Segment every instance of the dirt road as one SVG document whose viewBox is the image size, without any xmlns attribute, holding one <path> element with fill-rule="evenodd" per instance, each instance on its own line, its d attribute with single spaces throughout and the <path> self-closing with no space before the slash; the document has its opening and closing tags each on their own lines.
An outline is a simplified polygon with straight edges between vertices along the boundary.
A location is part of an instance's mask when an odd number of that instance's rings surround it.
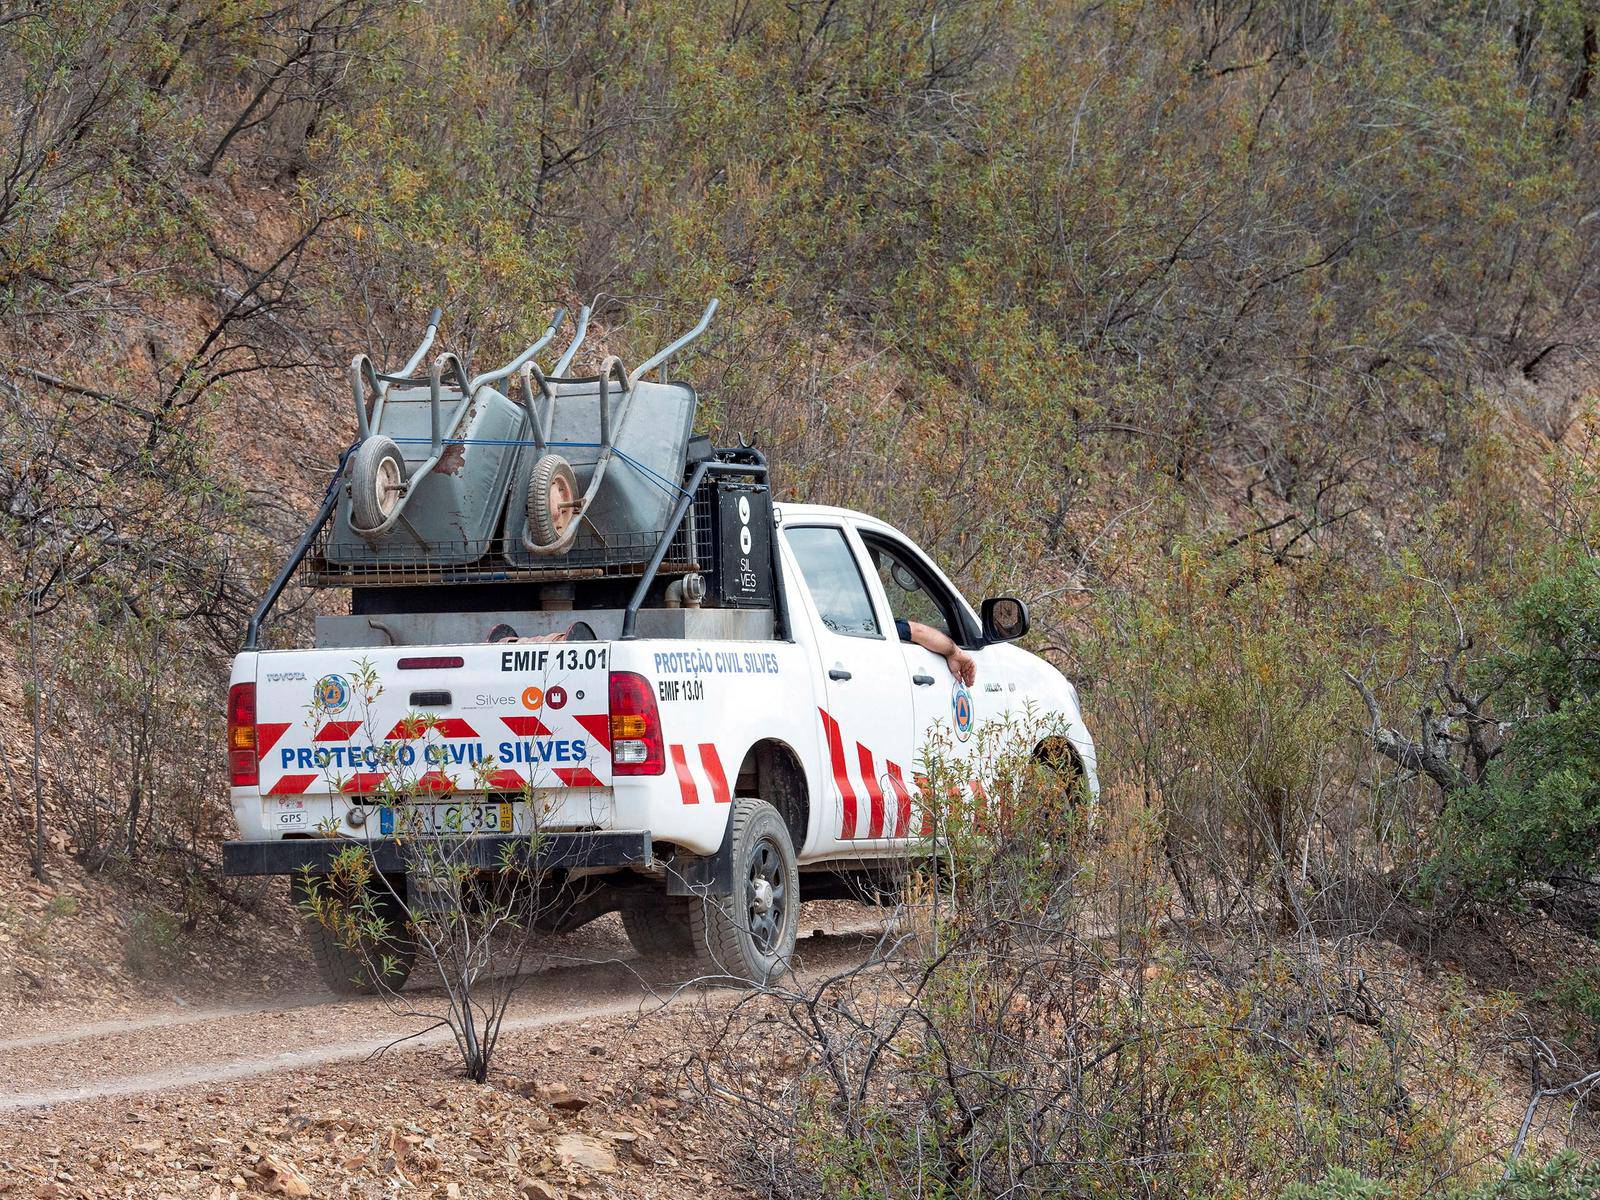
<svg viewBox="0 0 1600 1200">
<path fill-rule="evenodd" d="M 443 1010 L 443 994 L 428 985 L 420 970 L 400 1003 L 376 998 L 349 1000 L 303 987 L 253 1003 L 206 1009 L 158 1010 L 127 1020 L 97 1020 L 0 1038 L 0 1115 L 85 1101 L 222 1083 L 372 1056 L 388 1047 L 399 1054 L 450 1042 L 449 1030 L 432 1026 L 429 1015 Z M 604 929 L 586 939 L 580 952 L 553 948 L 525 974 L 504 1022 L 507 1034 L 596 1019 L 647 1015 L 671 1006 L 706 1002 L 706 992 L 679 987 L 690 970 L 685 964 L 653 966 L 636 958 L 619 930 Z M 858 962 L 870 948 L 876 932 L 866 909 L 806 923 L 830 928 L 801 939 L 796 964 L 804 974 Z"/>
</svg>

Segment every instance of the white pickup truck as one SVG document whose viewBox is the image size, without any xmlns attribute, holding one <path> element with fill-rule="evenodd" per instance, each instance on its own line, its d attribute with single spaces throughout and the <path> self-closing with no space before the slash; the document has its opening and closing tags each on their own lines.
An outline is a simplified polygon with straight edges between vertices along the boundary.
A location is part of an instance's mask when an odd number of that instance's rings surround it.
<svg viewBox="0 0 1600 1200">
<path fill-rule="evenodd" d="M 872 892 L 875 877 L 928 850 L 931 827 L 920 762 L 930 741 L 972 758 L 966 774 L 981 790 L 983 727 L 996 724 L 1033 731 L 1038 754 L 1079 774 L 1093 797 L 1096 754 L 1072 685 L 1052 665 L 1011 643 L 1027 631 L 1027 610 L 1015 598 L 992 599 L 976 612 L 918 546 L 882 521 L 843 509 L 771 502 L 765 488 L 723 483 L 721 544 L 730 551 L 721 592 L 742 587 L 757 603 L 720 608 L 696 575 L 667 584 L 647 577 L 620 590 L 577 582 L 540 588 L 483 581 L 457 588 L 358 588 L 351 615 L 319 618 L 315 649 L 254 649 L 255 630 L 234 663 L 228 708 L 233 808 L 242 839 L 225 844 L 225 871 L 240 875 L 317 873 L 353 838 L 367 842 L 381 871 L 405 870 L 392 833 L 447 827 L 471 832 L 477 862 L 492 870 L 504 843 L 536 831 L 539 866 L 596 883 L 582 918 L 619 909 L 631 940 L 643 954 L 697 953 L 708 971 L 762 982 L 781 969 L 793 950 L 800 900 Z M 942 630 L 976 661 L 972 687 L 958 681 L 944 658 L 900 637 L 908 621 Z M 327 984 L 342 991 L 365 987 L 320 929 L 309 929 Z M 384 781 L 399 772 L 411 780 L 404 806 L 383 799 Z M 710 471 L 754 471 L 748 450 Z M 690 491 L 715 482 L 697 474 Z"/>
</svg>

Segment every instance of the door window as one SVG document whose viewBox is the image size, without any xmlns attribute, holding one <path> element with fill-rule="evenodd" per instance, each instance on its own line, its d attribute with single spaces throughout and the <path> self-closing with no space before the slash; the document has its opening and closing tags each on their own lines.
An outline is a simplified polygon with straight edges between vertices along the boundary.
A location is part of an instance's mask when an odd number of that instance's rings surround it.
<svg viewBox="0 0 1600 1200">
<path fill-rule="evenodd" d="M 913 621 L 935 628 L 960 643 L 965 641 L 964 632 L 956 621 L 950 600 L 909 554 L 877 539 L 867 539 L 867 548 L 884 588 L 892 615 L 897 620 Z"/>
<path fill-rule="evenodd" d="M 786 536 L 824 627 L 837 634 L 856 637 L 883 637 L 863 576 L 842 530 L 837 527 L 813 526 L 786 529 Z"/>
</svg>

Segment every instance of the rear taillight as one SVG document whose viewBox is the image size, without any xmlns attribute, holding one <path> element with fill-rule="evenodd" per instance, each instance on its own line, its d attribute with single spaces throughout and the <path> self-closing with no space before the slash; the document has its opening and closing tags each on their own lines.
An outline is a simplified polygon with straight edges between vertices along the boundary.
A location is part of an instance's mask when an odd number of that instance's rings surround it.
<svg viewBox="0 0 1600 1200">
<path fill-rule="evenodd" d="M 228 697 L 228 740 L 231 784 L 235 787 L 258 786 L 259 780 L 256 723 L 256 685 L 252 682 L 240 682 L 230 686 Z"/>
<path fill-rule="evenodd" d="M 665 755 L 656 700 L 651 683 L 641 675 L 629 672 L 613 672 L 610 676 L 610 721 L 613 774 L 622 776 L 661 775 L 665 768 Z"/>
</svg>

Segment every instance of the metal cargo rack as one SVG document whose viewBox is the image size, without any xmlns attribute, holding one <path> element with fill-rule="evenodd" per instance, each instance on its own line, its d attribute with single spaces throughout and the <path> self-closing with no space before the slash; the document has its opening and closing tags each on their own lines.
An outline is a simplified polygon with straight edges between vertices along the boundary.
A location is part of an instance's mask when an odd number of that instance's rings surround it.
<svg viewBox="0 0 1600 1200">
<path fill-rule="evenodd" d="M 380 562 L 340 562 L 328 553 L 331 521 L 320 529 L 301 564 L 299 583 L 308 587 L 434 586 L 467 583 L 516 582 L 556 582 L 589 579 L 622 579 L 639 577 L 662 539 L 662 531 L 613 535 L 603 542 L 591 534 L 580 535 L 572 548 L 559 558 L 544 559 L 539 566 L 516 566 L 507 556 L 513 545 L 503 536 L 464 543 L 473 560 L 461 566 L 442 562 L 423 546 L 411 555 L 391 548 Z M 664 575 L 681 575 L 700 571 L 701 555 L 690 525 L 679 530 L 658 572 Z"/>
<path fill-rule="evenodd" d="M 751 446 L 707 450 L 691 462 L 664 530 L 628 535 L 627 545 L 579 545 L 549 567 L 519 568 L 478 564 L 462 567 L 444 567 L 421 558 L 412 564 L 330 565 L 320 549 L 326 547 L 344 465 L 353 449 L 346 450 L 317 512 L 258 605 L 247 626 L 244 650 L 258 649 L 261 631 L 285 590 L 292 585 L 312 589 L 400 586 L 437 586 L 509 582 L 557 582 L 605 579 L 638 580 L 625 611 L 621 636 L 634 638 L 638 614 L 658 578 L 699 572 L 714 561 L 715 509 L 718 482 L 767 483 L 768 470 L 764 456 Z M 774 569 L 774 608 L 779 637 L 786 636 L 786 610 L 781 571 Z M 503 551 L 504 538 L 489 539 Z"/>
</svg>

